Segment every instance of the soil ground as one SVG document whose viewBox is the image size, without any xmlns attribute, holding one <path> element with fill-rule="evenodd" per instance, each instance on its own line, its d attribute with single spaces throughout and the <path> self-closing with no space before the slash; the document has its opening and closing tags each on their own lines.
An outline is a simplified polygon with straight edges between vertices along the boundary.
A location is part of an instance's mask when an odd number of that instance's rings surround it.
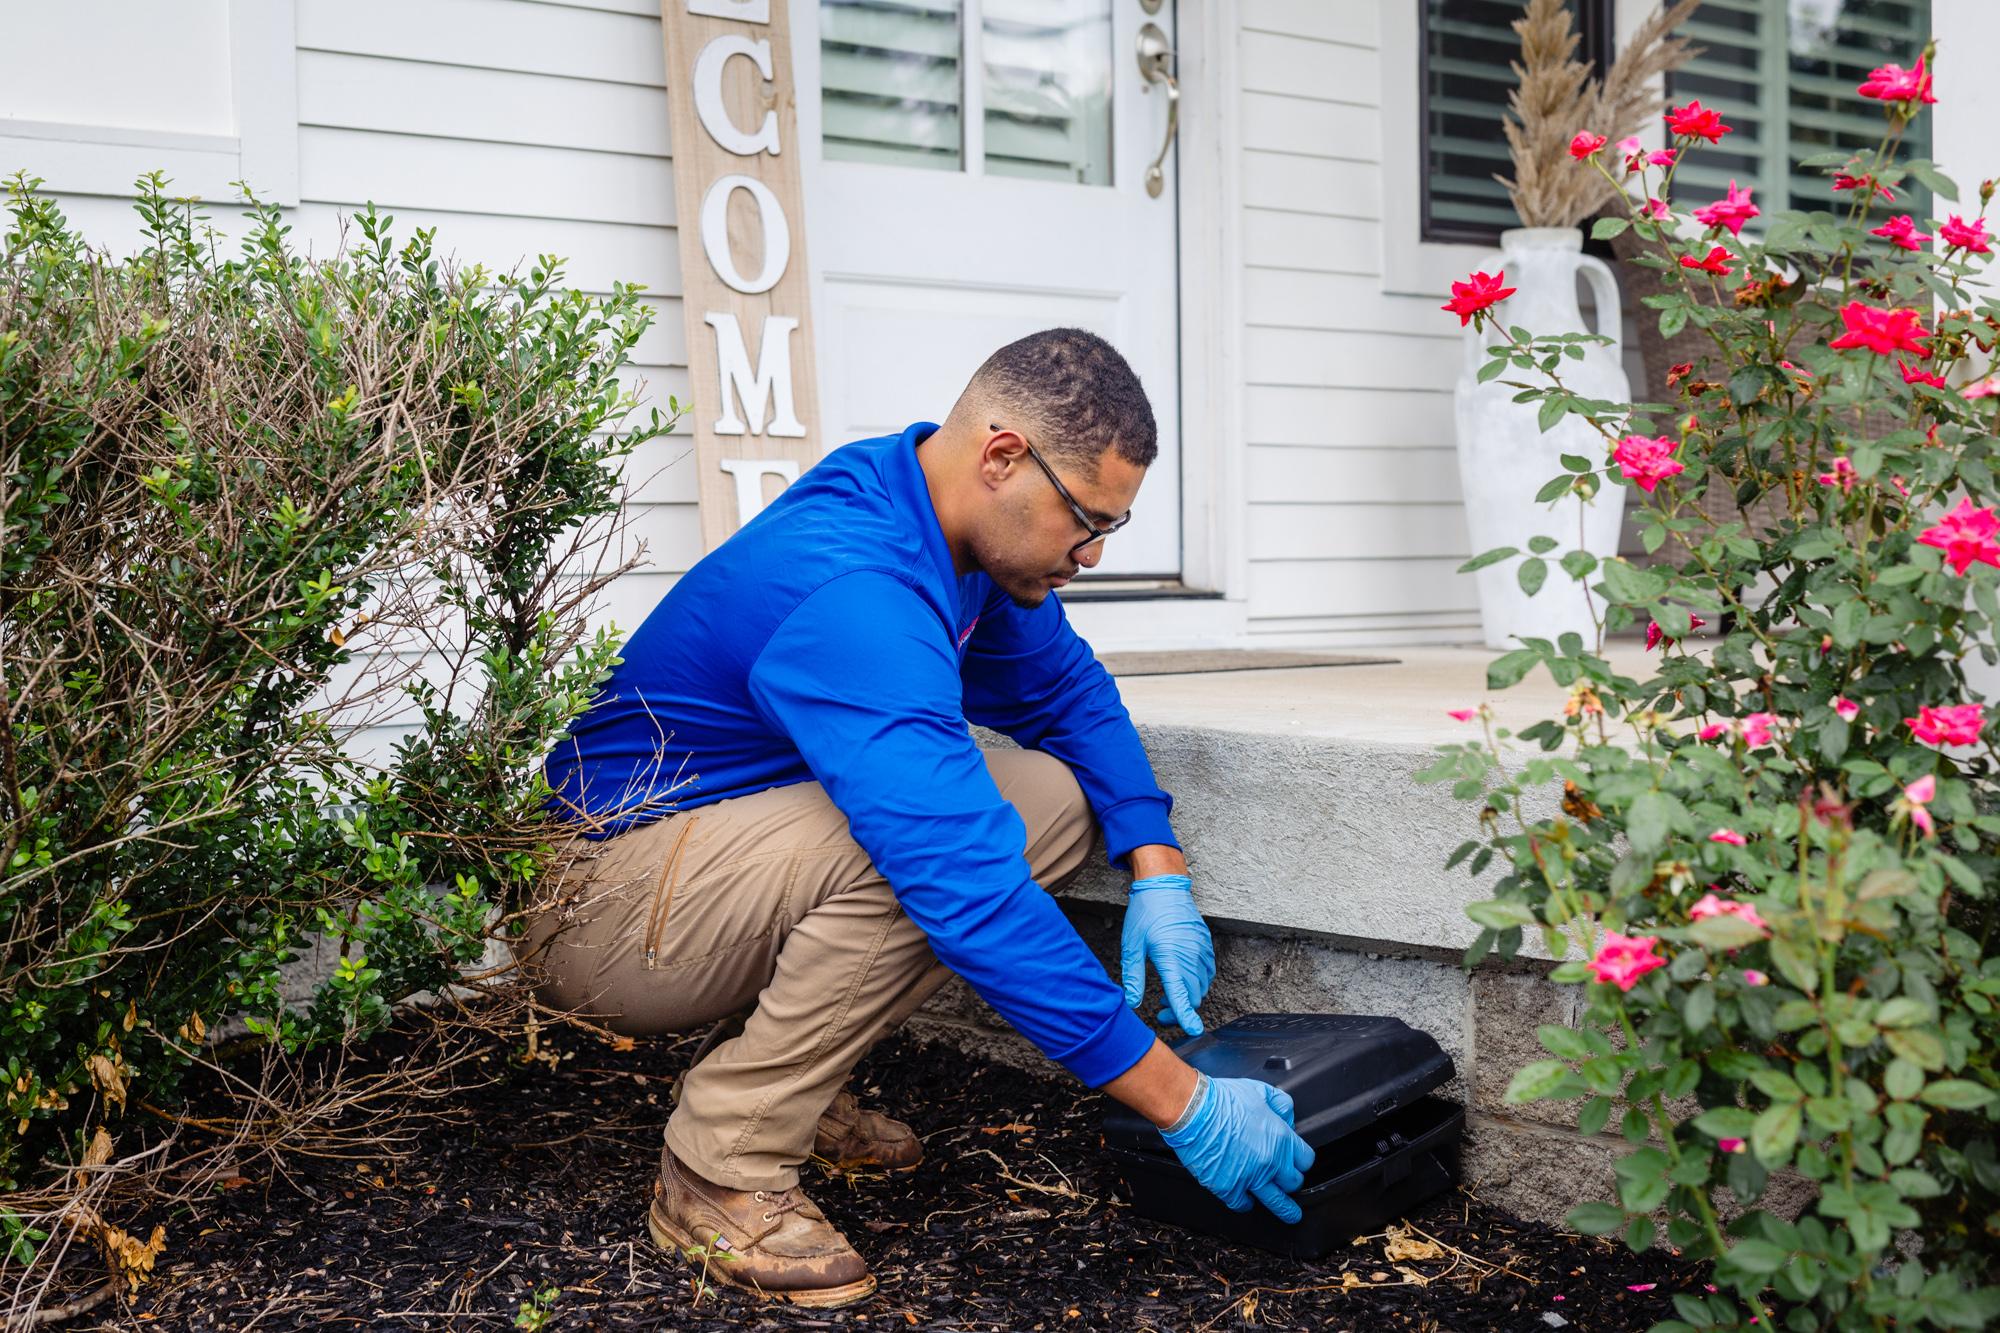
<svg viewBox="0 0 2000 1333">
<path fill-rule="evenodd" d="M 1103 1099 L 1083 1087 L 898 1037 L 876 1049 L 851 1084 L 864 1101 L 907 1119 L 925 1140 L 926 1160 L 912 1176 L 836 1175 L 809 1164 L 805 1188 L 870 1261 L 881 1287 L 870 1302 L 838 1312 L 778 1307 L 702 1281 L 693 1265 L 652 1249 L 642 1222 L 672 1088 L 695 1039 L 608 1043 L 584 1033 L 542 1039 L 542 1061 L 495 1043 L 479 1067 L 495 1077 L 444 1099 L 457 1121 L 427 1126 L 402 1158 L 361 1162 L 292 1157 L 285 1172 L 225 1182 L 200 1209 L 164 1217 L 169 1240 L 156 1277 L 127 1308 L 103 1307 L 68 1327 L 210 1329 L 505 1329 L 533 1325 L 535 1293 L 556 1289 L 544 1328 L 1083 1330 L 1335 1329 L 1340 1330 L 1638 1330 L 1671 1315 L 1671 1293 L 1701 1289 L 1697 1268 L 1658 1250 L 1642 1255 L 1510 1217 L 1458 1191 L 1412 1215 L 1405 1230 L 1366 1237 L 1316 1263 L 1299 1263 L 1135 1217 L 1099 1144 Z M 371 1047 L 370 1059 L 394 1058 L 393 1035 Z M 1402 1257 L 1432 1242 L 1435 1258 Z"/>
</svg>

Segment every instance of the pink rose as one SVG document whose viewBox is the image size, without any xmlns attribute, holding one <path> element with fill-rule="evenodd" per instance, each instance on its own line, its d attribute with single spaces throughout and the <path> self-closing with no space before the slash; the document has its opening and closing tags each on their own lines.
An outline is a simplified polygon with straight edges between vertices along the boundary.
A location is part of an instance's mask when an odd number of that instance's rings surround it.
<svg viewBox="0 0 2000 1333">
<path fill-rule="evenodd" d="M 1448 710 L 1448 716 L 1460 722 L 1469 722 L 1478 716 L 1478 709 L 1469 709 Z"/>
<path fill-rule="evenodd" d="M 1719 1138 L 1717 1144 L 1718 1148 L 1725 1153 L 1738 1154 L 1746 1151 L 1746 1140 L 1738 1137 Z"/>
<path fill-rule="evenodd" d="M 1746 969 L 1741 973 L 1745 984 L 1752 987 L 1759 987 L 1769 984 L 1769 976 L 1758 969 Z"/>
<path fill-rule="evenodd" d="M 1918 716 L 1904 719 L 1917 741 L 1940 748 L 1951 745 L 1969 745 L 1977 743 L 1983 729 L 1983 706 L 1977 702 L 1943 706 L 1920 706 Z"/>
<path fill-rule="evenodd" d="M 1699 258 L 1689 255 L 1682 255 L 1679 262 L 1682 267 L 1702 271 L 1719 276 L 1728 276 L 1734 271 L 1726 261 L 1730 258 L 1729 250 L 1721 246 L 1713 246 L 1706 256 Z"/>
<path fill-rule="evenodd" d="M 1946 222 L 1940 225 L 1938 235 L 1949 247 L 1966 249 L 1969 253 L 1991 253 L 1990 238 L 1986 231 L 1986 220 L 1981 216 L 1969 224 L 1957 215 L 1952 215 Z"/>
<path fill-rule="evenodd" d="M 1731 127 L 1724 125 L 1718 112 L 1704 107 L 1696 100 L 1681 108 L 1671 108 L 1665 116 L 1666 127 L 1675 135 L 1702 138 L 1713 144 L 1719 143 L 1722 136 L 1733 131 Z"/>
<path fill-rule="evenodd" d="M 1943 377 L 1934 373 L 1911 366 L 1908 362 L 1899 359 L 1897 363 L 1902 375 L 1903 381 L 1906 385 L 1922 384 L 1944 390 L 1948 385 Z"/>
<path fill-rule="evenodd" d="M 1626 435 L 1613 452 L 1613 461 L 1619 465 L 1623 478 L 1651 493 L 1660 481 L 1684 471 L 1684 465 L 1671 458 L 1679 443 L 1665 436 L 1649 437 Z"/>
<path fill-rule="evenodd" d="M 1877 309 L 1857 301 L 1848 303 L 1840 313 L 1847 331 L 1830 342 L 1833 349 L 1863 347 L 1883 356 L 1906 350 L 1927 357 L 1930 351 L 1918 340 L 1931 336 L 1918 311 L 1899 309 Z"/>
<path fill-rule="evenodd" d="M 1698 738 L 1703 741 L 1712 741 L 1726 734 L 1729 730 L 1729 726 L 1725 723 L 1713 723 L 1700 728 L 1697 734 Z"/>
<path fill-rule="evenodd" d="M 1772 744 L 1773 728 L 1777 720 L 1774 714 L 1767 712 L 1760 712 L 1744 717 L 1742 725 L 1745 742 L 1753 749 Z"/>
<path fill-rule="evenodd" d="M 1746 222 L 1759 216 L 1761 211 L 1751 200 L 1752 190 L 1739 190 L 1736 180 L 1731 179 L 1725 198 L 1702 208 L 1694 210 L 1693 216 L 1706 226 L 1727 228 L 1733 236 L 1739 236 Z"/>
<path fill-rule="evenodd" d="M 1589 158 L 1601 150 L 1607 142 L 1607 137 L 1601 134 L 1584 131 L 1576 134 L 1571 141 L 1569 147 L 1570 156 L 1580 161 Z"/>
<path fill-rule="evenodd" d="M 1934 104 L 1937 100 L 1932 91 L 1932 77 L 1925 67 L 1925 58 L 1920 55 L 1913 69 L 1905 70 L 1896 64 L 1888 64 L 1875 68 L 1864 82 L 1857 86 L 1856 92 L 1862 97 L 1889 102 L 1916 104 Z M 1908 110 L 1914 110 L 1914 104 Z"/>
<path fill-rule="evenodd" d="M 1988 376 L 1967 386 L 1960 391 L 1961 396 L 1969 401 L 1989 397 L 2000 396 L 2000 376 Z"/>
<path fill-rule="evenodd" d="M 1716 916 L 1737 916 L 1753 927 L 1768 934 L 1770 928 L 1761 918 L 1752 904 L 1721 898 L 1711 890 L 1689 908 L 1690 920 L 1700 920 Z"/>
<path fill-rule="evenodd" d="M 2000 566 L 2000 542 L 1996 542 L 1996 533 L 2000 533 L 2000 515 L 1992 508 L 1973 506 L 1970 497 L 1963 497 L 1956 508 L 1943 515 L 1939 522 L 1921 533 L 1916 541 L 1944 551 L 1946 561 L 1956 574 L 1963 575 L 1973 562 Z"/>
<path fill-rule="evenodd" d="M 1883 237 L 1899 248 L 1911 251 L 1919 251 L 1922 247 L 1920 243 L 1931 239 L 1930 235 L 1916 231 L 1913 217 L 1907 214 L 1893 217 L 1887 222 L 1871 230 L 1871 234 Z"/>
<path fill-rule="evenodd" d="M 1512 295 L 1517 289 L 1504 287 L 1505 276 L 1504 271 L 1490 275 L 1482 271 L 1473 273 L 1467 281 L 1451 283 L 1451 298 L 1441 309 L 1460 315 L 1462 327 L 1470 323 L 1474 316 Z"/>
<path fill-rule="evenodd" d="M 1659 937 L 1647 936 L 1627 936 L 1607 929 L 1596 956 L 1590 961 L 1589 967 L 1596 981 L 1617 986 L 1622 991 L 1629 992 L 1642 976 L 1649 972 L 1667 966 L 1667 960 L 1654 951 Z"/>
<path fill-rule="evenodd" d="M 1818 483 L 1824 486 L 1837 487 L 1844 493 L 1850 493 L 1857 479 L 1851 460 L 1843 455 L 1834 459 L 1830 465 L 1830 470 L 1817 476 Z"/>
<path fill-rule="evenodd" d="M 1710 834 L 1708 841 L 1740 847 L 1747 845 L 1747 838 L 1743 834 L 1732 829 L 1722 828 Z"/>
<path fill-rule="evenodd" d="M 1858 715 L 1860 708 L 1859 704 L 1843 697 L 1837 697 L 1832 702 L 1833 711 L 1844 720 L 1851 722 Z"/>
</svg>

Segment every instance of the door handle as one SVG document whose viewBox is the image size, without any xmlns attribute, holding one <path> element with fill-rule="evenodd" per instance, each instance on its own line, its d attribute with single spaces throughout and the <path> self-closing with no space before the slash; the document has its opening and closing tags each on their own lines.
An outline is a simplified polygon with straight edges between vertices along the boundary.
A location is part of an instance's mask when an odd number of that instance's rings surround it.
<svg viewBox="0 0 2000 1333">
<path fill-rule="evenodd" d="M 1168 121 L 1165 139 L 1159 154 L 1147 170 L 1145 185 L 1149 197 L 1160 197 L 1164 187 L 1163 163 L 1177 136 L 1180 92 L 1171 68 L 1176 55 L 1161 29 L 1153 22 L 1146 22 L 1140 28 L 1137 41 L 1137 56 L 1141 75 L 1147 84 L 1164 83 L 1168 99 Z"/>
</svg>

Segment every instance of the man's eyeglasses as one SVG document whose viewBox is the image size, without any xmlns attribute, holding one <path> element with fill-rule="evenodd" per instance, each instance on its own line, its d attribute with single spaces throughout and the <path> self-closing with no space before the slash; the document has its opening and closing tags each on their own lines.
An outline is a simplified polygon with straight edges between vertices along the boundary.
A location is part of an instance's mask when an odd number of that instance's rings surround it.
<svg viewBox="0 0 2000 1333">
<path fill-rule="evenodd" d="M 1132 514 L 1130 510 L 1101 529 L 1096 525 L 1028 438 L 1018 431 L 1014 431 L 1020 436 L 1030 455 L 1043 472 L 1089 536 L 1069 548 L 1068 555 L 1073 559 L 1086 548 L 1102 541 L 1131 522 Z M 989 428 L 996 431 L 1003 428 L 989 422 Z"/>
</svg>

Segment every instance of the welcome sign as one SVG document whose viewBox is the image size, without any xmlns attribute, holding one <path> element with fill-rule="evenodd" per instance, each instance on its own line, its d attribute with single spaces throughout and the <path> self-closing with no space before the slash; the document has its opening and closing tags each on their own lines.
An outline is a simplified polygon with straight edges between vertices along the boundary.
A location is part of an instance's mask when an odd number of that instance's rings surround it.
<svg viewBox="0 0 2000 1333">
<path fill-rule="evenodd" d="M 814 440 L 819 423 L 787 0 L 662 0 L 686 334 L 690 367 L 702 537 L 705 550 L 720 544 L 817 458 Z"/>
</svg>

